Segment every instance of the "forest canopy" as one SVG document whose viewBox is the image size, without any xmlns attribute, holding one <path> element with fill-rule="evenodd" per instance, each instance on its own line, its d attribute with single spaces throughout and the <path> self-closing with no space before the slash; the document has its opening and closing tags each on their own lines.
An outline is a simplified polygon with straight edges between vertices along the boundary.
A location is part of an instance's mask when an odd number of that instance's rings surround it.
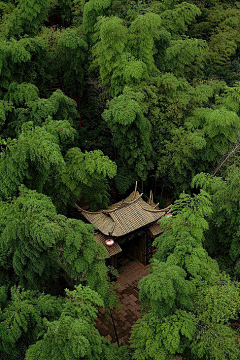
<svg viewBox="0 0 240 360">
<path fill-rule="evenodd" d="M 89 359 L 116 360 L 120 359 L 153 360 L 175 359 L 179 355 L 184 360 L 238 360 L 240 355 L 239 330 L 240 298 L 240 220 L 239 216 L 240 198 L 239 142 L 240 114 L 240 2 L 225 0 L 7 0 L 0 3 L 0 360 L 72 360 Z M 156 253 L 152 260 L 150 274 L 141 280 L 139 287 L 144 316 L 134 325 L 129 346 L 116 347 L 100 335 L 94 325 L 99 306 L 113 308 L 117 301 L 108 277 L 105 261 L 106 251 L 93 237 L 94 227 L 80 220 L 74 208 L 75 202 L 87 202 L 91 210 L 105 209 L 112 202 L 119 201 L 134 188 L 136 180 L 143 191 L 153 190 L 156 200 L 165 208 L 165 199 L 173 199 L 172 218 L 159 221 L 164 233 L 155 240 Z M 76 286 L 63 292 L 53 291 L 55 285 L 67 280 Z"/>
</svg>

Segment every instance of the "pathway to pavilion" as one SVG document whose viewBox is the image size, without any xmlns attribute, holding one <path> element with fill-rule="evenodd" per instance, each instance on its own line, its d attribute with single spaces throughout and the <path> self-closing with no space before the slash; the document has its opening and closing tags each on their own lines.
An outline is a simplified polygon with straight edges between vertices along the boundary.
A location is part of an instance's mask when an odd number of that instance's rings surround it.
<svg viewBox="0 0 240 360">
<path fill-rule="evenodd" d="M 121 310 L 116 310 L 112 313 L 117 333 L 119 344 L 128 344 L 132 325 L 134 325 L 137 320 L 142 317 L 141 306 L 139 300 L 139 296 L 138 283 L 141 278 L 149 274 L 149 267 L 146 267 L 137 261 L 130 261 L 126 264 L 118 269 L 119 275 L 117 282 L 119 289 L 117 292 L 119 296 L 119 301 L 121 306 Z M 104 309 L 100 308 L 99 315 L 96 323 L 96 327 L 102 336 L 106 337 L 109 340 L 117 345 L 117 341 L 112 321 L 109 312 L 104 313 Z"/>
</svg>

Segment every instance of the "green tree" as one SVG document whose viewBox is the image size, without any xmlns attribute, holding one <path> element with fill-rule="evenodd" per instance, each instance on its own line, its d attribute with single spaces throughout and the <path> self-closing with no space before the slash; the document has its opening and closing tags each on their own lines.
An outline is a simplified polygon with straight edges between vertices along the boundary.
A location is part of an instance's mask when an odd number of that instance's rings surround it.
<svg viewBox="0 0 240 360">
<path fill-rule="evenodd" d="M 68 191 L 71 196 L 68 200 L 82 198 L 80 199 L 88 200 L 92 208 L 97 209 L 100 207 L 107 207 L 109 198 L 107 177 L 112 178 L 116 175 L 116 165 L 110 161 L 110 159 L 99 150 L 82 153 L 79 148 L 71 148 L 67 153 L 65 158 L 66 164 L 63 174 L 63 182 Z"/>
<path fill-rule="evenodd" d="M 2 176 L 1 183 L 1 198 L 8 198 L 17 195 L 19 185 L 24 184 L 31 188 L 35 189 L 41 192 L 46 181 L 53 170 L 58 171 L 64 166 L 64 161 L 59 144 L 58 135 L 49 133 L 44 127 L 38 127 L 34 128 L 32 123 L 26 123 L 23 130 L 18 139 L 13 139 L 9 144 L 6 150 L 1 155 L 1 172 Z M 70 132 L 65 132 L 65 136 L 72 137 L 74 136 L 74 131 L 67 122 L 66 127 L 71 128 Z M 61 128 L 59 128 L 57 133 L 61 133 Z"/>
<path fill-rule="evenodd" d="M 209 32 L 209 44 L 210 50 L 209 55 L 211 63 L 217 65 L 224 64 L 236 53 L 238 45 L 237 44 L 239 37 L 239 24 L 238 20 L 239 14 L 239 1 L 234 4 L 217 4 L 210 9 L 206 12 L 207 16 L 206 21 L 208 27 L 210 23 L 211 28 Z"/>
<path fill-rule="evenodd" d="M 189 25 L 194 21 L 197 16 L 201 14 L 201 10 L 195 5 L 190 3 L 190 2 L 170 0 L 164 1 L 165 9 L 160 9 L 160 14 L 164 27 L 174 35 L 178 36 L 186 33 Z"/>
<path fill-rule="evenodd" d="M 46 285 L 50 280 L 57 277 L 57 271 L 61 268 L 73 279 L 78 276 L 81 281 L 86 281 L 89 286 L 96 290 L 105 297 L 108 290 L 106 267 L 104 262 L 105 254 L 104 248 L 97 243 L 92 234 L 94 227 L 85 224 L 79 220 L 66 218 L 64 215 L 58 215 L 52 202 L 47 196 L 27 189 L 22 186 L 20 195 L 14 201 L 6 203 L 1 203 L 1 242 L 1 268 L 3 269 L 1 283 L 5 281 L 6 271 L 8 276 L 12 277 L 11 281 L 16 279 L 21 284 L 30 288 L 38 289 Z"/>
<path fill-rule="evenodd" d="M 39 334 L 46 332 L 46 321 L 53 321 L 58 319 L 62 311 L 63 299 L 39 293 L 35 291 L 27 291 L 15 286 L 11 288 L 11 297 L 7 300 L 8 296 L 6 287 L 1 287 L 2 295 L 5 294 L 5 302 L 1 301 L 0 321 L 0 358 L 2 359 L 7 358 L 12 360 L 23 359 L 26 351 L 29 346 L 37 341 Z M 1 295 L 1 300 L 4 298 Z"/>
<path fill-rule="evenodd" d="M 222 106 L 213 105 L 212 108 L 198 108 L 192 111 L 192 116 L 186 118 L 183 127 L 179 127 L 172 130 L 172 138 L 166 141 L 165 155 L 159 162 L 159 169 L 164 171 L 168 170 L 173 181 L 178 189 L 188 189 L 190 184 L 186 178 L 192 179 L 193 176 L 202 171 L 210 172 L 214 170 L 222 156 L 228 153 L 229 148 L 236 144 L 238 139 L 239 118 L 235 111 L 231 111 Z"/>
<path fill-rule="evenodd" d="M 2 20 L 2 24 L 0 26 L 0 32 L 9 38 L 13 36 L 18 37 L 24 34 L 32 36 L 37 35 L 39 28 L 47 18 L 49 9 L 51 5 L 50 0 L 46 0 L 42 1 L 38 0 L 20 0 L 16 6 L 11 13 L 6 13 Z"/>
<path fill-rule="evenodd" d="M 223 88 L 223 93 L 218 97 L 216 101 L 219 106 L 223 106 L 224 107 L 228 110 L 237 113 L 238 117 L 240 114 L 240 103 L 239 99 L 240 91 L 240 84 L 239 82 L 235 82 L 232 87 L 225 86 L 224 90 Z"/>
<path fill-rule="evenodd" d="M 198 39 L 183 39 L 179 40 L 172 40 L 168 48 L 167 48 L 165 57 L 163 60 L 163 67 L 165 71 L 170 72 L 178 76 L 184 76 L 190 79 L 198 77 L 202 73 L 202 69 L 206 58 L 208 48 L 207 44 L 204 40 Z"/>
<path fill-rule="evenodd" d="M 157 51 L 155 45 L 155 40 L 159 40 L 161 33 L 160 34 L 161 22 L 161 18 L 158 14 L 148 13 L 144 15 L 139 15 L 131 24 L 129 28 L 129 35 L 128 46 L 129 50 L 135 58 L 141 61 L 146 64 L 148 73 L 151 74 L 159 74 L 155 65 L 154 56 Z"/>
<path fill-rule="evenodd" d="M 123 192 L 134 182 L 134 178 L 140 177 L 141 179 L 145 180 L 147 176 L 148 170 L 152 168 L 152 162 L 153 152 L 150 140 L 150 134 L 151 126 L 149 122 L 145 117 L 139 104 L 142 98 L 142 94 L 133 92 L 130 88 L 125 88 L 123 93 L 109 102 L 109 109 L 104 111 L 103 118 L 107 123 L 113 133 L 115 144 L 119 151 L 119 166 L 123 168 L 119 172 L 120 177 L 116 180 L 118 188 Z M 128 183 L 125 179 L 125 184 L 122 183 L 121 178 L 121 173 L 127 176 L 128 171 L 129 173 L 128 178 L 131 178 Z M 124 187 L 126 183 L 128 187 Z"/>
<path fill-rule="evenodd" d="M 239 349 L 240 343 L 236 331 L 231 326 L 231 321 L 238 319 L 239 299 L 239 284 L 230 280 L 227 276 L 221 275 L 217 282 L 206 287 L 207 286 L 200 287 L 198 293 L 197 298 L 195 303 L 199 329 L 191 345 L 190 345 L 193 356 L 197 356 L 198 359 L 203 359 L 207 357 L 215 360 L 226 359 L 238 359 Z"/>
<path fill-rule="evenodd" d="M 154 56 L 157 52 L 155 44 L 155 40 L 162 44 L 161 51 L 165 48 L 164 42 L 167 36 L 166 31 L 161 31 L 161 19 L 157 14 L 149 13 L 144 15 L 140 15 L 133 21 L 128 29 L 123 24 L 123 20 L 117 17 L 101 18 L 96 25 L 97 30 L 95 36 L 97 41 L 94 50 L 95 57 L 100 69 L 100 74 L 103 85 L 108 85 L 110 95 L 115 96 L 122 92 L 125 85 L 130 86 L 139 84 L 143 81 L 149 79 L 149 76 L 157 75 L 159 73 L 155 65 L 155 61 Z"/>
<path fill-rule="evenodd" d="M 232 85 L 234 81 L 239 79 L 238 72 L 239 74 L 239 69 L 237 57 L 238 57 L 238 48 L 239 26 L 238 18 L 239 16 L 239 2 L 231 1 L 201 1 L 196 4 L 201 8 L 202 13 L 197 22 L 190 24 L 189 35 L 195 37 L 204 39 L 208 42 L 209 50 L 207 57 L 207 66 L 205 70 L 206 75 L 212 77 L 220 79 L 224 79 L 227 83 Z"/>
<path fill-rule="evenodd" d="M 67 120 L 70 124 L 76 128 L 79 126 L 77 121 L 78 115 L 76 108 L 76 103 L 68 97 L 60 90 L 55 91 L 48 99 L 39 97 L 39 91 L 37 87 L 30 83 L 24 83 L 18 84 L 14 82 L 9 85 L 8 91 L 4 97 L 4 104 L 6 105 L 5 114 L 3 114 L 4 126 L 4 130 L 2 136 L 8 136 L 15 137 L 21 133 L 22 125 L 28 121 L 32 121 L 34 125 L 41 126 L 48 117 L 52 117 L 53 120 Z"/>
<path fill-rule="evenodd" d="M 77 359 L 82 358 L 87 359 L 118 360 L 122 359 L 123 353 L 126 360 L 130 359 L 127 347 L 118 348 L 100 335 L 94 326 L 94 322 L 97 316 L 98 306 L 104 306 L 102 299 L 97 293 L 88 287 L 79 285 L 72 291 L 66 290 L 66 294 L 65 298 L 51 296 L 35 291 L 26 290 L 15 286 L 11 288 L 11 295 L 8 297 L 6 286 L 0 287 L 0 358 L 13 360 L 36 359 Z"/>
<path fill-rule="evenodd" d="M 200 194 L 192 197 L 186 194 L 181 194 L 179 200 L 177 200 L 172 208 L 173 215 L 178 214 L 170 219 L 168 218 L 162 220 L 162 226 L 167 228 L 162 235 L 156 239 L 154 244 L 158 247 L 155 258 L 161 261 L 166 261 L 167 264 L 181 267 L 183 269 L 187 272 L 187 278 L 195 281 L 199 281 L 203 280 L 208 281 L 213 281 L 219 273 L 218 265 L 216 261 L 210 258 L 203 246 L 205 239 L 204 234 L 209 228 L 208 222 L 204 217 L 210 217 L 212 213 L 212 205 L 209 194 L 202 190 L 201 190 Z"/>
<path fill-rule="evenodd" d="M 14 82 L 19 84 L 22 83 L 34 83 L 46 96 L 46 89 L 48 86 L 52 76 L 51 71 L 52 67 L 51 58 L 48 51 L 47 42 L 43 36 L 37 36 L 33 38 L 26 37 L 19 40 L 12 38 L 9 40 L 0 40 L 0 81 L 0 94 L 1 98 L 8 91 L 10 84 Z"/>
<path fill-rule="evenodd" d="M 133 327 L 131 339 L 132 345 L 131 345 L 134 350 L 133 359 L 140 360 L 163 360 L 167 359 L 174 360 L 176 353 L 182 354 L 185 349 L 191 342 L 196 331 L 197 321 L 194 315 L 183 310 L 176 310 L 175 314 L 169 316 L 162 320 L 158 318 L 155 314 L 149 313 L 143 316 Z"/>
<path fill-rule="evenodd" d="M 110 360 L 120 360 L 123 354 L 122 350 L 117 348 L 108 341 L 101 337 L 94 325 L 97 313 L 97 306 L 103 306 L 103 302 L 97 293 L 87 287 L 83 287 L 80 285 L 73 291 L 66 291 L 67 295 L 62 311 L 61 315 L 57 321 L 47 321 L 47 330 L 43 337 L 28 349 L 25 360 L 43 359 L 46 360 L 51 359 L 70 360 L 87 359 L 91 360 L 95 359 Z M 123 355 L 125 359 L 129 359 L 127 348 Z"/>
<path fill-rule="evenodd" d="M 136 89 L 142 92 L 144 96 L 140 104 L 146 116 L 152 125 L 151 137 L 151 141 L 160 163 L 165 149 L 165 142 L 173 137 L 172 132 L 180 127 L 184 123 L 184 119 L 188 117 L 192 114 L 192 111 L 199 107 L 204 107 L 208 105 L 215 96 L 217 97 L 219 93 L 225 87 L 225 83 L 219 83 L 214 81 L 210 81 L 206 83 L 199 83 L 193 86 L 184 78 L 175 76 L 171 73 L 164 73 L 148 82 L 142 82 Z"/>
<path fill-rule="evenodd" d="M 85 199 L 89 195 L 92 206 L 106 206 L 108 198 L 108 184 L 105 177 L 113 177 L 116 172 L 116 165 L 103 155 L 101 151 L 95 151 L 83 154 L 78 148 L 70 148 L 74 143 L 76 132 L 70 125 L 68 121 L 64 120 L 54 121 L 50 118 L 40 126 L 34 127 L 32 122 L 25 123 L 18 139 L 11 140 L 7 145 L 1 155 L 0 163 L 1 173 L 1 182 L 0 195 L 3 200 L 17 195 L 19 186 L 23 184 L 31 189 L 35 189 L 39 192 L 43 192 L 51 197 L 57 207 L 64 213 L 66 209 L 66 205 L 71 203 L 77 199 Z M 39 108 L 39 116 L 36 110 L 34 113 L 36 121 L 41 119 L 41 110 L 45 112 L 44 106 Z M 57 97 L 57 93 L 55 98 L 52 94 L 53 100 Z M 41 101 L 39 105 L 43 105 Z M 57 106 L 57 111 L 60 110 Z"/>
<path fill-rule="evenodd" d="M 239 52 L 239 2 L 224 0 L 162 0 L 74 0 L 10 0 L 0 2 L 0 213 L 0 286 L 0 333 L 3 358 L 23 359 L 28 346 L 32 345 L 27 354 L 28 358 L 94 358 L 110 360 L 132 357 L 124 346 L 120 351 L 101 338 L 94 328 L 95 304 L 102 304 L 111 294 L 104 263 L 104 250 L 97 245 L 92 235 L 93 228 L 73 219 L 64 216 L 76 200 L 88 200 L 92 210 L 108 206 L 109 179 L 114 179 L 116 188 L 123 194 L 138 178 L 147 182 L 157 175 L 156 188 L 161 184 L 177 195 L 184 189 L 198 194 L 192 197 L 183 193 L 172 208 L 172 217 L 161 220 L 164 232 L 155 242 L 157 248 L 151 274 L 142 280 L 140 294 L 146 313 L 133 329 L 132 342 L 133 357 L 137 359 L 173 359 L 177 354 L 186 359 L 236 360 L 239 355 L 238 336 L 231 323 L 239 318 L 239 285 L 220 272 L 218 268 L 227 270 L 234 277 L 239 278 L 239 173 L 238 169 L 239 89 Z M 49 288 L 49 281 L 64 271 L 78 282 L 91 286 L 68 295 L 60 312 L 54 310 L 51 316 L 40 310 L 38 299 L 50 304 L 54 300 L 15 288 L 16 302 L 4 284 L 21 284 L 31 288 Z M 191 179 L 201 171 L 220 174 L 222 179 L 201 174 L 196 177 L 191 190 Z M 117 176 L 115 163 L 103 154 L 108 154 L 118 165 Z M 82 118 L 82 127 L 79 126 L 79 110 Z M 63 89 L 51 94 L 56 87 Z M 92 290 L 101 294 L 102 300 Z M 65 95 L 74 97 L 77 103 Z"/>
<path fill-rule="evenodd" d="M 239 277 L 239 225 L 238 209 L 239 205 L 238 201 L 239 185 L 239 171 L 238 166 L 234 165 L 227 168 L 227 172 L 223 178 L 219 177 L 213 177 L 208 174 L 198 174 L 193 180 L 193 185 L 204 188 L 212 195 L 213 203 L 213 212 L 208 235 L 206 239 L 206 246 L 210 254 L 213 254 L 218 260 L 221 267 L 226 270 L 232 275 Z"/>
<path fill-rule="evenodd" d="M 195 289 L 194 285 L 190 281 L 185 279 L 187 274 L 183 269 L 175 265 L 169 265 L 168 263 L 160 262 L 154 259 L 152 263 L 151 274 L 141 280 L 139 285 L 141 290 L 140 299 L 144 309 L 149 309 L 159 317 L 160 319 L 166 317 L 167 315 L 174 314 L 177 309 L 191 309 L 192 304 L 191 297 Z"/>
<path fill-rule="evenodd" d="M 97 21 L 97 17 L 101 16 L 103 15 L 105 10 L 111 5 L 111 0 L 91 0 L 86 2 L 85 2 L 83 10 L 83 17 L 82 22 L 83 20 L 83 25 L 84 33 L 91 38 L 91 36 L 94 32 L 94 27 Z"/>
<path fill-rule="evenodd" d="M 117 17 L 107 18 L 102 17 L 97 24 L 97 33 L 95 34 L 97 42 L 94 48 L 94 51 L 96 55 L 97 62 L 100 68 L 100 75 L 103 85 L 108 85 L 110 89 L 110 94 L 116 95 L 123 90 L 124 84 L 123 74 L 124 66 L 123 62 L 126 62 L 126 57 L 125 50 L 127 38 L 127 28 L 123 24 L 123 20 Z"/>
<path fill-rule="evenodd" d="M 82 86 L 83 88 L 84 68 L 84 63 L 86 62 L 87 44 L 79 35 L 77 29 L 73 29 L 68 28 L 68 29 L 61 31 L 58 37 L 56 49 L 55 60 L 57 62 L 58 72 L 59 72 L 58 77 L 60 80 L 65 93 L 72 96 L 76 95 L 83 91 Z"/>
<path fill-rule="evenodd" d="M 235 330 L 231 328 L 231 321 L 237 319 L 239 308 L 239 284 L 231 281 L 227 275 L 220 273 L 216 261 L 212 260 L 203 248 L 205 230 L 209 227 L 205 217 L 212 214 L 210 196 L 202 190 L 199 195 L 192 197 L 183 194 L 172 208 L 173 217 L 160 220 L 165 230 L 162 241 L 160 236 L 155 242 L 158 248 L 153 264 L 152 272 L 140 281 L 140 298 L 148 313 L 134 325 L 131 339 L 134 352 L 133 358 L 143 360 L 173 358 L 177 355 L 181 355 L 184 359 L 203 359 L 210 358 L 215 360 L 226 359 L 237 359 L 239 352 L 239 343 L 238 336 Z"/>
</svg>

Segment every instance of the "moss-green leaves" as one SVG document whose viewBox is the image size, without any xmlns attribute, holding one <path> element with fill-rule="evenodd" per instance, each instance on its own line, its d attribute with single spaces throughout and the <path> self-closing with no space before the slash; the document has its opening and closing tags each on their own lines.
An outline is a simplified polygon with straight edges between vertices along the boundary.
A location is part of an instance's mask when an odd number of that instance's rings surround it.
<svg viewBox="0 0 240 360">
<path fill-rule="evenodd" d="M 102 116 L 107 123 L 113 133 L 116 146 L 119 150 L 122 166 L 125 167 L 135 168 L 136 176 L 146 179 L 147 172 L 152 166 L 151 157 L 154 155 L 150 141 L 150 135 L 151 125 L 144 115 L 138 101 L 141 101 L 142 96 L 141 93 L 134 93 L 130 88 L 125 88 L 124 93 L 121 95 L 113 99 L 109 104 L 109 110 L 105 110 Z"/>
</svg>

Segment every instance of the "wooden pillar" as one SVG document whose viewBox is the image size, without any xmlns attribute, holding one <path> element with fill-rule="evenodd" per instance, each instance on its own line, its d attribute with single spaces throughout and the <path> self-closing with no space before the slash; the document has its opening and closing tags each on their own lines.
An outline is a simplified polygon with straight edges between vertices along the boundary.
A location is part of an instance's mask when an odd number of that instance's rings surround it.
<svg viewBox="0 0 240 360">
<path fill-rule="evenodd" d="M 151 259 L 153 255 L 152 250 L 152 241 L 151 236 L 150 238 L 148 231 L 146 234 L 146 264 L 149 264 Z"/>
</svg>

